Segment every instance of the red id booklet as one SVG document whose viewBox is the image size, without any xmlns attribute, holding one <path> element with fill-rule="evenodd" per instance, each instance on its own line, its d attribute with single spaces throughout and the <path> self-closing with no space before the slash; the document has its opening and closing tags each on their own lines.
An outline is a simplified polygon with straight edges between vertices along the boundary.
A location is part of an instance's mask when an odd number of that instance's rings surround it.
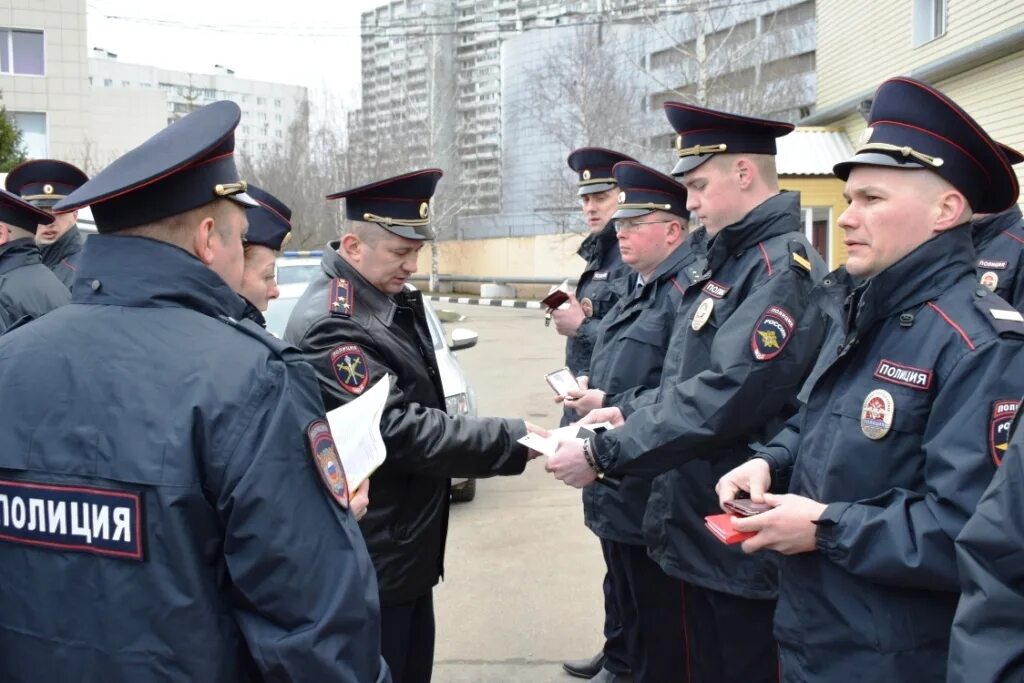
<svg viewBox="0 0 1024 683">
<path fill-rule="evenodd" d="M 753 537 L 756 533 L 748 532 L 740 532 L 733 529 L 732 524 L 734 516 L 727 513 L 711 515 L 705 517 L 706 526 L 711 533 L 724 543 L 729 544 L 739 543 L 749 538 Z"/>
</svg>

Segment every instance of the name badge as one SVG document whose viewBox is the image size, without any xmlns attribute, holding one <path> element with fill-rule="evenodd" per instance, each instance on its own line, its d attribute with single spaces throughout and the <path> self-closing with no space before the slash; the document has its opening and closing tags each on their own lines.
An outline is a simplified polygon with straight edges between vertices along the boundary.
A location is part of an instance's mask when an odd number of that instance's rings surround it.
<svg viewBox="0 0 1024 683">
<path fill-rule="evenodd" d="M 142 493 L 81 486 L 35 483 L 20 481 L 0 480 L 0 541 L 55 550 L 79 552 L 140 561 L 144 559 L 142 532 Z"/>
</svg>

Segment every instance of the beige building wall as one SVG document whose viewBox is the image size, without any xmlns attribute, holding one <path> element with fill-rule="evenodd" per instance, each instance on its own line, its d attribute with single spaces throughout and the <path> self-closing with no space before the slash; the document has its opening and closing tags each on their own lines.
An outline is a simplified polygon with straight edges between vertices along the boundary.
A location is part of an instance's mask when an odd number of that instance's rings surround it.
<svg viewBox="0 0 1024 683">
<path fill-rule="evenodd" d="M 889 77 L 906 73 L 1024 23 L 1024 3 L 1019 0 L 947 0 L 947 19 L 945 35 L 915 47 L 913 36 L 913 11 L 916 0 L 817 0 L 817 38 L 818 110 L 827 108 L 878 84 Z"/>
<path fill-rule="evenodd" d="M 86 126 L 83 115 L 88 101 L 88 69 L 86 35 L 86 0 L 15 0 L 0 3 L 0 28 L 43 31 L 45 69 L 43 75 L 0 74 L 0 102 L 9 112 L 46 114 L 46 155 L 73 160 L 75 150 L 80 144 Z"/>
<path fill-rule="evenodd" d="M 91 88 L 89 92 L 85 132 L 79 147 L 78 163 L 90 175 L 101 169 L 124 153 L 140 144 L 166 126 L 166 98 L 161 91 L 136 88 L 105 89 Z"/>
</svg>

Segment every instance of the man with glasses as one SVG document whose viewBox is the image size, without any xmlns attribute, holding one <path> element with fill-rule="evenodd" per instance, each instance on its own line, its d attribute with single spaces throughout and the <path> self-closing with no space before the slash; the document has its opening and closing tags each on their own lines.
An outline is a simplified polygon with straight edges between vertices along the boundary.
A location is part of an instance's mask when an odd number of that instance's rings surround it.
<svg viewBox="0 0 1024 683">
<path fill-rule="evenodd" d="M 634 273 L 614 284 L 620 298 L 601 322 L 588 376 L 589 389 L 571 393 L 569 405 L 583 418 L 592 408 L 628 402 L 640 394 L 657 389 L 676 316 L 686 287 L 703 271 L 701 233 L 689 237 L 685 190 L 675 179 L 634 162 L 621 162 L 612 169 L 619 188 L 618 208 L 613 218 L 622 260 Z M 585 523 L 600 539 L 623 628 L 634 682 L 651 683 L 674 680 L 685 667 L 684 650 L 676 645 L 683 628 L 678 585 L 648 555 L 641 527 L 652 483 L 649 478 L 623 476 L 618 487 L 594 485 L 583 490 Z M 595 676 L 594 681 L 626 681 L 606 670 Z"/>
<path fill-rule="evenodd" d="M 666 103 L 666 113 L 677 134 L 679 161 L 673 173 L 687 189 L 687 208 L 697 215 L 708 234 L 707 265 L 697 281 L 685 288 L 658 389 L 626 403 L 592 411 L 583 422 L 613 421 L 618 427 L 587 440 L 564 441 L 546 466 L 560 479 L 579 488 L 593 483 L 600 476 L 656 476 L 642 524 L 649 552 L 665 573 L 678 580 L 684 627 L 675 646 L 687 654 L 684 680 L 716 683 L 776 681 L 776 648 L 771 629 L 777 585 L 775 564 L 770 557 L 746 557 L 738 547 L 724 545 L 705 529 L 704 517 L 719 510 L 713 487 L 719 475 L 748 458 L 748 442 L 772 435 L 796 409 L 796 395 L 817 352 L 823 326 L 819 315 L 808 309 L 808 294 L 825 272 L 824 264 L 803 235 L 798 194 L 780 191 L 775 166 L 776 138 L 791 132 L 793 125 L 731 114 L 680 103 Z"/>
</svg>

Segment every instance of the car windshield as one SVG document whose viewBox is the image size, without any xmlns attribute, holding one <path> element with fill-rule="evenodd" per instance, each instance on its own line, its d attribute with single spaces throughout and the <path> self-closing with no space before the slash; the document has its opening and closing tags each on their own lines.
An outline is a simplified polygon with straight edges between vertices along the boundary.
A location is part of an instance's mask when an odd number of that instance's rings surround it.
<svg viewBox="0 0 1024 683">
<path fill-rule="evenodd" d="M 268 308 L 264 315 L 266 322 L 267 330 L 279 337 L 283 338 L 286 326 L 291 313 L 300 297 L 300 294 L 295 296 L 283 297 L 270 301 Z"/>
<path fill-rule="evenodd" d="M 314 263 L 312 264 L 299 264 L 279 265 L 277 271 L 276 277 L 278 285 L 285 285 L 310 282 L 320 273 L 320 263 Z"/>
</svg>

